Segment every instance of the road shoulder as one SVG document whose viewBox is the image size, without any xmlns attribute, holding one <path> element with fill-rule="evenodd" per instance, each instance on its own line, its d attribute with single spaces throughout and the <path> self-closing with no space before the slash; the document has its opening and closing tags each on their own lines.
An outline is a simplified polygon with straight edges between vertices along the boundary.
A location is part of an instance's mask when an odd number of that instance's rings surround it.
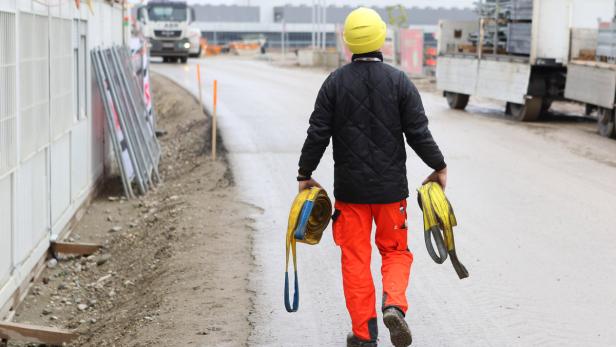
<svg viewBox="0 0 616 347">
<path fill-rule="evenodd" d="M 132 201 L 117 198 L 122 187 L 111 187 L 91 205 L 83 219 L 71 234 L 71 241 L 98 242 L 106 245 L 102 251 L 90 257 L 72 257 L 63 259 L 53 268 L 46 269 L 28 297 L 17 310 L 16 321 L 75 329 L 82 335 L 72 346 L 246 346 L 250 330 L 249 315 L 253 310 L 252 296 L 248 288 L 248 277 L 253 267 L 252 248 L 252 214 L 259 211 L 238 199 L 232 176 L 224 154 L 215 162 L 209 158 L 209 123 L 193 97 L 181 87 L 161 76 L 153 75 L 153 88 L 158 118 L 158 128 L 166 132 L 161 141 L 163 155 L 161 167 L 164 182 L 146 197 Z"/>
</svg>

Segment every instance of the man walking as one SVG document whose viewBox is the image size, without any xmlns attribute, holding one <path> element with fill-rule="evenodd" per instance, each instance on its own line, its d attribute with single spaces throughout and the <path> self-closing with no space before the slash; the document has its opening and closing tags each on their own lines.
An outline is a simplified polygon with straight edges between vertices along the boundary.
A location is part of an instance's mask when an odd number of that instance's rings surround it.
<svg viewBox="0 0 616 347">
<path fill-rule="evenodd" d="M 376 11 L 366 8 L 357 8 L 346 18 L 344 29 L 344 41 L 354 54 L 351 63 L 331 73 L 320 89 L 302 150 L 298 178 L 300 191 L 319 184 L 311 177 L 332 137 L 335 166 L 334 186 L 335 208 L 333 219 L 333 237 L 336 244 L 341 247 L 342 276 L 346 303 L 352 322 L 352 331 L 347 338 L 347 346 L 373 347 L 377 345 L 376 298 L 370 267 L 371 257 L 371 232 L 373 220 L 376 225 L 376 244 L 382 257 L 382 306 L 384 323 L 390 331 L 392 343 L 397 347 L 410 345 L 412 341 L 410 330 L 404 318 L 408 307 L 406 293 L 413 256 L 407 247 L 406 200 L 409 194 L 406 172 L 406 156 L 404 139 L 425 163 L 435 171 L 425 181 L 435 181 L 445 187 L 447 176 L 445 161 L 428 128 L 428 123 L 418 91 L 404 73 L 383 63 L 383 56 L 379 51 L 385 41 L 386 26 Z"/>
</svg>

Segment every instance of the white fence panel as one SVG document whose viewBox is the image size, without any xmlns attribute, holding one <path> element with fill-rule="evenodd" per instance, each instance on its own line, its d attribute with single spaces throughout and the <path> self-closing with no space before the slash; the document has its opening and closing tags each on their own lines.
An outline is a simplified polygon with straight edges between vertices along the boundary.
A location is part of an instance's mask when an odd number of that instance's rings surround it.
<svg viewBox="0 0 616 347">
<path fill-rule="evenodd" d="M 18 170 L 18 174 L 16 194 L 17 200 L 17 222 L 15 236 L 15 265 L 23 262 L 38 243 L 47 233 L 49 223 L 48 198 L 47 186 L 48 181 L 46 157 L 46 151 L 41 151 L 22 165 Z"/>
<path fill-rule="evenodd" d="M 72 33 L 73 23 L 71 19 L 52 18 L 51 22 L 50 43 L 51 71 L 50 79 L 51 91 L 51 115 L 52 135 L 53 139 L 57 139 L 70 129 L 75 118 L 75 113 L 73 97 L 73 51 L 72 47 L 73 40 Z"/>
<path fill-rule="evenodd" d="M 71 196 L 70 192 L 71 188 L 70 151 L 70 134 L 67 134 L 56 142 L 51 145 L 51 154 L 50 158 L 51 174 L 51 217 L 52 225 L 56 225 L 59 219 L 68 208 L 71 200 Z"/>
<path fill-rule="evenodd" d="M 16 100 L 16 39 L 16 22 L 14 14 L 6 12 L 0 12 L 0 120 L 0 177 L 16 166 L 17 137 Z"/>
<path fill-rule="evenodd" d="M 83 192 L 88 187 L 88 183 L 91 177 L 90 173 L 92 165 L 91 163 L 94 152 L 91 143 L 90 124 L 86 121 L 82 121 L 74 128 L 71 134 L 70 158 L 71 170 L 70 174 L 71 178 L 71 183 L 72 201 L 76 200 Z"/>
<path fill-rule="evenodd" d="M 20 83 L 21 137 L 21 160 L 27 160 L 32 154 L 48 145 L 49 141 L 49 73 L 48 50 L 48 17 L 24 13 L 20 13 L 20 58 L 19 75 Z"/>
<path fill-rule="evenodd" d="M 88 197 L 94 185 L 104 172 L 105 152 L 105 120 L 102 105 L 93 95 L 96 91 L 96 83 L 93 79 L 89 50 L 93 47 L 107 47 L 122 43 L 122 12 L 120 7 L 101 0 L 93 0 L 93 15 L 87 8 L 87 2 L 81 1 L 81 11 L 75 9 L 75 1 L 0 0 L 0 311 L 0 319 L 5 318 L 8 300 L 19 285 L 28 279 L 28 275 L 48 248 L 50 235 L 62 232 L 81 205 Z"/>
<path fill-rule="evenodd" d="M 5 283 L 10 273 L 12 266 L 11 252 L 12 244 L 12 201 L 12 176 L 8 174 L 8 176 L 0 180 L 0 262 L 0 287 Z"/>
</svg>

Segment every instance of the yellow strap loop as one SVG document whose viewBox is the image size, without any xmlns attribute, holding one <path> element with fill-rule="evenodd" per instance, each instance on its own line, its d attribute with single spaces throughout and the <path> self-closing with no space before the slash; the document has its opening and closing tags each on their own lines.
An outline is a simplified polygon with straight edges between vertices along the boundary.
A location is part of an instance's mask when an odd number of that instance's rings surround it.
<svg viewBox="0 0 616 347">
<path fill-rule="evenodd" d="M 466 268 L 462 265 L 457 257 L 454 240 L 453 227 L 457 226 L 457 221 L 453 209 L 442 188 L 438 183 L 429 182 L 418 189 L 418 202 L 423 211 L 424 223 L 424 234 L 426 246 L 429 254 L 436 263 L 441 264 L 447 259 L 448 255 L 451 259 L 453 265 L 460 279 L 467 278 L 469 274 Z M 438 255 L 432 245 L 432 238 L 434 238 L 438 251 Z"/>
<path fill-rule="evenodd" d="M 315 187 L 301 191 L 296 197 L 291 208 L 286 236 L 285 290 L 284 295 L 285 303 L 285 307 L 288 312 L 297 312 L 299 304 L 299 288 L 297 272 L 297 267 L 296 244 L 298 242 L 314 245 L 319 243 L 322 237 L 323 232 L 328 225 L 332 212 L 332 204 L 325 190 Z M 289 257 L 290 253 L 292 254 L 294 273 L 294 294 L 293 303 L 291 304 L 289 296 L 289 280 L 288 275 Z"/>
</svg>

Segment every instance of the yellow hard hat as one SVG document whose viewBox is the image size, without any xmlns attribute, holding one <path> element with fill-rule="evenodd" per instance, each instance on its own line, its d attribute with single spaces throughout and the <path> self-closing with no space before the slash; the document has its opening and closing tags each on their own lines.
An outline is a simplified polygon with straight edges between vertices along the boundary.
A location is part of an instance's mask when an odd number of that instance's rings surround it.
<svg viewBox="0 0 616 347">
<path fill-rule="evenodd" d="M 345 42 L 353 54 L 361 54 L 379 50 L 384 45 L 386 34 L 386 24 L 375 10 L 363 7 L 360 7 L 349 14 L 345 20 L 343 37 Z"/>
</svg>

